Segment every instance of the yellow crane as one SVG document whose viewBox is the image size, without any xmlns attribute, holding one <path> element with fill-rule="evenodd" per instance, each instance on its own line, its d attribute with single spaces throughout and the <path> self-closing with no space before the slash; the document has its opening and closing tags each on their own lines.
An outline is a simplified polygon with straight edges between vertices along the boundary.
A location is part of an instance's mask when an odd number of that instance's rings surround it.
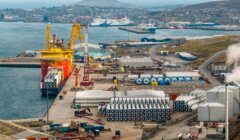
<svg viewBox="0 0 240 140">
<path fill-rule="evenodd" d="M 82 28 L 81 24 L 79 24 L 75 22 L 73 25 L 72 29 L 71 36 L 68 46 L 69 49 L 74 49 L 74 46 L 76 42 L 76 36 L 80 42 L 80 46 L 81 45 L 83 38 L 82 32 Z"/>
</svg>

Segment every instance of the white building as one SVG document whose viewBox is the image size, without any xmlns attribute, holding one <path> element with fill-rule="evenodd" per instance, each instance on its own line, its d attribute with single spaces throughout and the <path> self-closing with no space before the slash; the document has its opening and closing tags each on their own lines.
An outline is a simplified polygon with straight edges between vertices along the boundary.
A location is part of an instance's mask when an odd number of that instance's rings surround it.
<svg viewBox="0 0 240 140">
<path fill-rule="evenodd" d="M 80 91 L 76 93 L 75 99 L 75 103 L 81 104 L 81 106 L 98 106 L 98 104 L 102 102 L 109 103 L 110 101 L 114 96 L 119 98 L 120 97 L 165 97 L 165 93 L 163 91 L 151 90 L 142 90 L 124 91 L 118 91 L 114 93 L 114 91 L 95 90 L 88 90 L 86 91 Z"/>
<path fill-rule="evenodd" d="M 175 77 L 178 78 L 184 77 L 183 78 L 189 77 L 193 80 L 195 81 L 200 80 L 198 79 L 202 76 L 197 72 L 192 71 L 186 72 L 181 72 L 177 71 L 179 72 L 167 71 L 169 72 L 165 72 L 166 77 L 171 78 Z"/>
<path fill-rule="evenodd" d="M 119 59 L 119 61 L 121 66 L 132 67 L 152 67 L 154 66 L 153 61 L 151 58 L 151 57 L 135 58 L 127 57 L 123 57 Z"/>
</svg>

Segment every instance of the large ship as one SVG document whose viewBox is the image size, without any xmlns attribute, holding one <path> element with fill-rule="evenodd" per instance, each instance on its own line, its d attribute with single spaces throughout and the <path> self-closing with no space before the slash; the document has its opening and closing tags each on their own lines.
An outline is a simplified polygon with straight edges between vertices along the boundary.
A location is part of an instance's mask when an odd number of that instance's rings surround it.
<svg viewBox="0 0 240 140">
<path fill-rule="evenodd" d="M 127 17 L 118 19 L 117 18 L 115 19 L 109 19 L 109 22 L 111 26 L 129 26 L 134 25 L 133 22 L 128 18 Z"/>
<path fill-rule="evenodd" d="M 97 18 L 93 19 L 93 20 L 90 24 L 90 26 L 95 27 L 102 27 L 117 26 L 129 26 L 134 25 L 133 23 L 129 18 L 125 17 L 126 18 L 118 18 L 120 19 L 116 18 L 107 19 Z"/>
<path fill-rule="evenodd" d="M 93 19 L 93 20 L 90 24 L 90 26 L 95 27 L 106 27 L 110 26 L 110 24 L 108 20 L 109 19 L 96 18 L 97 19 Z"/>
<path fill-rule="evenodd" d="M 42 57 L 41 62 L 41 68 L 42 78 L 40 86 L 42 94 L 45 95 L 47 94 L 52 95 L 57 95 L 61 90 L 64 85 L 67 78 L 69 77 L 73 70 L 74 65 L 73 64 L 74 44 L 75 44 L 76 36 L 81 42 L 82 37 L 81 30 L 82 28 L 80 24 L 75 23 L 73 26 L 70 40 L 67 47 L 66 45 L 65 47 L 63 39 L 57 39 L 57 37 L 54 33 L 52 40 L 50 34 L 50 27 L 48 24 L 46 31 L 46 48 L 44 48 L 41 52 Z"/>
</svg>

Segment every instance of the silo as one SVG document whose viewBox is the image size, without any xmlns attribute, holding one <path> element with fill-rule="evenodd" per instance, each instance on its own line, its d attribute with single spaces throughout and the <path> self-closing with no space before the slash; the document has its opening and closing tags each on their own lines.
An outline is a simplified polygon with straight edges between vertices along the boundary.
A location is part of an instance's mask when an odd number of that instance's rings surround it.
<svg viewBox="0 0 240 140">
<path fill-rule="evenodd" d="M 210 102 L 206 102 L 208 103 L 199 104 L 198 109 L 198 121 L 207 121 L 220 122 L 225 120 L 225 105 L 224 105 L 220 103 Z"/>
</svg>

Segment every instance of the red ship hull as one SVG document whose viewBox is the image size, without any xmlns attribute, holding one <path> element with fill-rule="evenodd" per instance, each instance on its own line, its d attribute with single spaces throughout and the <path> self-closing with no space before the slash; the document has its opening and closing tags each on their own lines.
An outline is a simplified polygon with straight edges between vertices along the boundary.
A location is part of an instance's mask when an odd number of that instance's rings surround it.
<svg viewBox="0 0 240 140">
<path fill-rule="evenodd" d="M 69 61 L 58 61 L 54 62 L 46 61 L 42 60 L 44 61 L 41 61 L 41 66 L 42 80 L 44 79 L 48 72 L 48 68 L 50 67 L 59 68 L 63 68 L 63 73 L 64 79 L 67 79 L 70 75 L 73 69 L 73 68 L 70 63 Z"/>
</svg>

